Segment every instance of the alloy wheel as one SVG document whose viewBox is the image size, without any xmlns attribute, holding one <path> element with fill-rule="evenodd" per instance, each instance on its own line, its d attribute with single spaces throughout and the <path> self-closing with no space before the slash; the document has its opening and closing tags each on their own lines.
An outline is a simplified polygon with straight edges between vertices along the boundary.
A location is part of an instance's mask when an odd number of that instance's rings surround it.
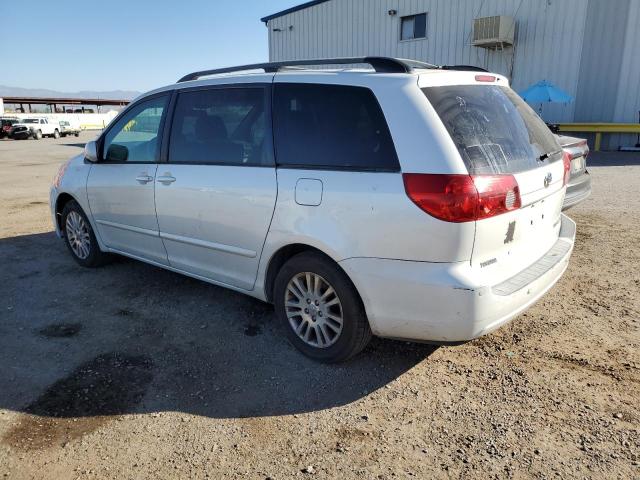
<svg viewBox="0 0 640 480">
<path fill-rule="evenodd" d="M 66 222 L 66 235 L 70 246 L 76 256 L 82 260 L 87 259 L 90 253 L 91 240 L 88 226 L 82 216 L 77 211 L 72 211 L 67 215 Z"/>
<path fill-rule="evenodd" d="M 334 288 L 321 276 L 311 272 L 303 272 L 294 276 L 287 285 L 285 293 L 285 311 L 291 327 L 297 335 L 301 339 L 307 344 L 316 348 L 327 348 L 334 344 L 339 338 L 343 328 L 343 309 L 339 298 Z"/>
</svg>

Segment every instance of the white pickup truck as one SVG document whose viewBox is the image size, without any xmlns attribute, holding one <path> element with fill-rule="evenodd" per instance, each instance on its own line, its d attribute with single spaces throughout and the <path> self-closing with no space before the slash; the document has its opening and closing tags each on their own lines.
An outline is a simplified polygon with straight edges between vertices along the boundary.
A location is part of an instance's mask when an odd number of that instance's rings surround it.
<svg viewBox="0 0 640 480">
<path fill-rule="evenodd" d="M 50 136 L 56 139 L 60 137 L 60 127 L 57 121 L 50 120 L 43 117 L 34 117 L 30 118 L 26 118 L 13 125 L 9 136 L 14 139 L 31 138 L 38 140 L 45 136 Z"/>
</svg>

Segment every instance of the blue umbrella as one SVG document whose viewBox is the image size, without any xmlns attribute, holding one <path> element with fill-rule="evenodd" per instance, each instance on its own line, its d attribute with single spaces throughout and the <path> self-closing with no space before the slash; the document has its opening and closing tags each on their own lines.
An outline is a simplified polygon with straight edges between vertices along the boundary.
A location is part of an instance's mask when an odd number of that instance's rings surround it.
<svg viewBox="0 0 640 480">
<path fill-rule="evenodd" d="M 520 92 L 520 96 L 526 101 L 530 103 L 540 103 L 539 115 L 542 115 L 542 103 L 568 103 L 573 101 L 573 97 L 545 80 L 542 80 L 525 90 Z"/>
</svg>

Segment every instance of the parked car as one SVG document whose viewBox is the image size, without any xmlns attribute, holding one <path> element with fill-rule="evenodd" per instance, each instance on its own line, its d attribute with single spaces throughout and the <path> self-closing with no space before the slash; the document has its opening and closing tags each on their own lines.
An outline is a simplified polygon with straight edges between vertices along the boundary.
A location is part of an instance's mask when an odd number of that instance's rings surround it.
<svg viewBox="0 0 640 480">
<path fill-rule="evenodd" d="M 78 137 L 80 133 L 80 129 L 79 128 L 72 125 L 69 121 L 65 120 L 60 120 L 62 121 L 59 121 L 60 130 L 60 134 L 63 138 L 69 135 L 73 135 L 77 137 Z"/>
<path fill-rule="evenodd" d="M 13 125 L 19 121 L 18 118 L 12 117 L 2 117 L 0 120 L 0 138 L 9 137 L 10 132 Z"/>
<path fill-rule="evenodd" d="M 372 335 L 445 344 L 465 342 L 491 332 L 528 308 L 556 283 L 566 269 L 574 245 L 575 223 L 561 213 L 569 172 L 569 159 L 541 119 L 509 86 L 504 76 L 474 71 L 461 71 L 387 58 L 312 60 L 304 64 L 371 63 L 373 71 L 349 70 L 287 69 L 302 62 L 277 63 L 187 74 L 179 83 L 146 93 L 126 108 L 83 153 L 62 166 L 51 188 L 50 203 L 55 227 L 75 261 L 86 268 L 102 265 L 108 253 L 116 253 L 244 293 L 271 303 L 292 344 L 309 357 L 326 362 L 342 361 L 362 351 Z M 246 73 L 262 67 L 266 73 Z"/>
<path fill-rule="evenodd" d="M 590 175 L 586 167 L 586 162 L 589 152 L 587 140 L 579 138 L 567 136 L 556 136 L 564 151 L 568 154 L 571 160 L 571 168 L 570 175 L 567 187 L 567 191 L 562 210 L 566 210 L 578 204 L 590 196 L 591 192 L 591 180 Z"/>
<path fill-rule="evenodd" d="M 9 135 L 15 139 L 23 139 L 32 138 L 38 140 L 45 136 L 49 136 L 58 139 L 60 136 L 60 127 L 57 122 L 44 117 L 23 118 L 17 123 L 13 125 Z"/>
</svg>

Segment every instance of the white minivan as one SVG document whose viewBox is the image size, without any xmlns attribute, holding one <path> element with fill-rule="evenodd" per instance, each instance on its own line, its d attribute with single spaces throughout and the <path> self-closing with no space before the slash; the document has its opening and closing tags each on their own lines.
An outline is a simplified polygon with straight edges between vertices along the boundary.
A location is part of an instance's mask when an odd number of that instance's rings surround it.
<svg viewBox="0 0 640 480">
<path fill-rule="evenodd" d="M 534 303 L 560 278 L 567 266 L 574 242 L 576 224 L 561 213 L 570 162 L 542 120 L 509 87 L 506 78 L 471 67 L 446 67 L 390 58 L 370 57 L 272 63 L 198 72 L 135 99 L 84 152 L 61 167 L 51 190 L 51 208 L 56 229 L 79 264 L 90 268 L 103 264 L 108 253 L 120 254 L 272 302 L 291 342 L 306 355 L 324 362 L 342 361 L 360 352 L 372 336 L 449 344 L 467 341 L 497 329 Z"/>
</svg>

